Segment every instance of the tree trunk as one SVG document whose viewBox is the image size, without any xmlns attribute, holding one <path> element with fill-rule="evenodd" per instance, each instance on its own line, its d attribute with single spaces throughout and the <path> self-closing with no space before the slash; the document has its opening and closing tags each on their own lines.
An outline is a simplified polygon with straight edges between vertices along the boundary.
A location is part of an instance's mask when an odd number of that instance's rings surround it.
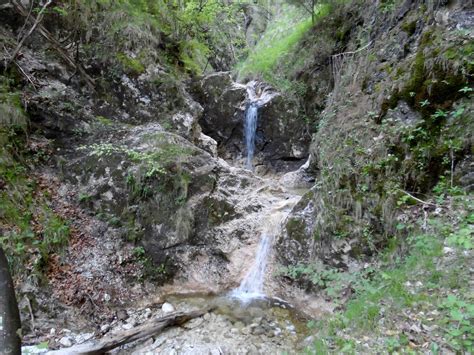
<svg viewBox="0 0 474 355">
<path fill-rule="evenodd" d="M 21 355 L 21 340 L 20 336 L 21 326 L 21 322 L 14 290 L 13 282 L 9 270 L 8 262 L 2 248 L 0 246 L 0 354 L 17 355 Z"/>
</svg>

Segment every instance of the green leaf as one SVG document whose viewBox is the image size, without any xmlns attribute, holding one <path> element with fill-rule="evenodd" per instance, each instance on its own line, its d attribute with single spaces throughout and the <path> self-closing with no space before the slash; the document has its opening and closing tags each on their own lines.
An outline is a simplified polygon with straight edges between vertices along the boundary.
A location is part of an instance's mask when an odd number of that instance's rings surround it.
<svg viewBox="0 0 474 355">
<path fill-rule="evenodd" d="M 39 349 L 48 349 L 48 342 L 46 341 L 41 343 L 35 346 Z"/>
<path fill-rule="evenodd" d="M 462 313 L 459 309 L 452 309 L 450 313 L 452 319 L 456 320 L 457 321 L 462 321 L 464 319 L 464 315 Z"/>
</svg>

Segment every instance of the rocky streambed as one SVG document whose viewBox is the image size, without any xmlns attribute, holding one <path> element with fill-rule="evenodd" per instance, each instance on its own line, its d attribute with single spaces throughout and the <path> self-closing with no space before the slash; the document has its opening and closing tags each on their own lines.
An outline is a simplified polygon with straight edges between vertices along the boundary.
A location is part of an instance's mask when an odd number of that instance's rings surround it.
<svg viewBox="0 0 474 355">
<path fill-rule="evenodd" d="M 186 310 L 199 309 L 211 305 L 217 307 L 214 311 L 207 313 L 202 317 L 191 320 L 182 327 L 171 328 L 153 338 L 148 339 L 143 342 L 129 346 L 116 352 L 118 354 L 148 354 L 152 353 L 175 354 L 268 354 L 272 353 L 293 352 L 301 346 L 307 332 L 306 323 L 304 316 L 296 312 L 283 302 L 273 299 L 260 299 L 244 305 L 237 300 L 223 296 L 219 297 L 214 297 L 194 295 L 193 297 L 176 297 L 170 296 L 168 299 L 177 310 Z"/>
</svg>

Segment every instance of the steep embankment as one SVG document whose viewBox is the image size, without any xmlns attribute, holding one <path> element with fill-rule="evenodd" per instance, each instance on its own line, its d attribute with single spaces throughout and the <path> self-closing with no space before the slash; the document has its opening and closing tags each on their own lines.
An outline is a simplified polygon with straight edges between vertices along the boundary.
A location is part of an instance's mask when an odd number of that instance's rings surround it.
<svg viewBox="0 0 474 355">
<path fill-rule="evenodd" d="M 473 9 L 471 4 L 456 1 L 445 4 L 417 1 L 393 1 L 369 5 L 363 2 L 355 2 L 337 7 L 304 38 L 296 56 L 313 51 L 324 55 L 309 56 L 307 62 L 292 79 L 306 84 L 306 94 L 302 100 L 304 107 L 316 110 L 321 108 L 320 96 L 312 96 L 319 89 L 318 82 L 325 83 L 328 73 L 332 73 L 333 87 L 318 118 L 311 149 L 310 168 L 316 176 L 316 184 L 303 198 L 290 215 L 277 246 L 281 261 L 284 265 L 283 280 L 290 281 L 343 305 L 331 321 L 316 324 L 315 348 L 321 351 L 369 351 L 424 349 L 431 347 L 432 351 L 472 351 L 472 260 L 473 107 L 472 103 L 473 67 Z"/>
</svg>

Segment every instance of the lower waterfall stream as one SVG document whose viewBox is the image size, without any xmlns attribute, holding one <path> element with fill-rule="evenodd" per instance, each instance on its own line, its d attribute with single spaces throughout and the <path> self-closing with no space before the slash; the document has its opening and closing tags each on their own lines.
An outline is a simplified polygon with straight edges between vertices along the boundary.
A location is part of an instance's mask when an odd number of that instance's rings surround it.
<svg viewBox="0 0 474 355">
<path fill-rule="evenodd" d="M 264 354 L 293 353 L 305 343 L 305 339 L 308 335 L 307 316 L 282 299 L 276 297 L 267 283 L 276 270 L 272 250 L 273 242 L 280 230 L 282 222 L 300 197 L 294 194 L 292 198 L 287 195 L 283 198 L 276 199 L 266 212 L 260 230 L 256 235 L 258 242 L 254 248 L 253 262 L 242 261 L 241 267 L 245 273 L 238 287 L 226 293 L 214 295 L 198 293 L 185 295 L 171 294 L 166 296 L 166 300 L 178 309 L 187 311 L 211 306 L 215 309 L 203 317 L 192 320 L 182 328 L 173 328 L 166 331 L 155 339 L 154 343 L 147 346 L 137 346 L 133 352 L 125 350 L 120 354 L 152 354 L 156 353 L 175 354 Z"/>
<path fill-rule="evenodd" d="M 268 257 L 271 250 L 272 242 L 272 236 L 265 233 L 261 238 L 254 263 L 238 288 L 234 290 L 230 293 L 230 297 L 238 299 L 245 303 L 250 302 L 251 300 L 265 297 L 263 290 L 263 286 Z"/>
</svg>

